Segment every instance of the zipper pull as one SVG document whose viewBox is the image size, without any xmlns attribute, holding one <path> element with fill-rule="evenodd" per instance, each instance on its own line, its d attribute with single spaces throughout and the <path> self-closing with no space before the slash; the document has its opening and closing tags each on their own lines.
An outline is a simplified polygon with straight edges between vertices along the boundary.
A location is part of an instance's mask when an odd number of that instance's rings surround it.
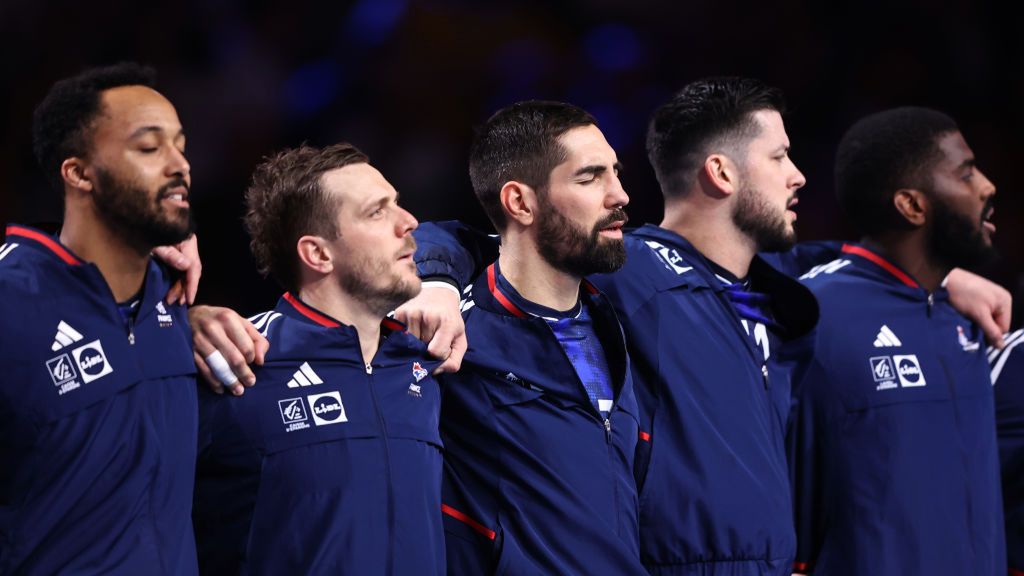
<svg viewBox="0 0 1024 576">
<path fill-rule="evenodd" d="M 934 297 L 933 293 L 929 293 L 928 296 L 927 300 L 928 306 L 928 315 L 930 316 L 931 314 L 934 302 Z"/>
<path fill-rule="evenodd" d="M 612 424 L 611 423 L 610 418 L 606 418 L 603 423 L 606 433 L 606 437 L 609 442 L 611 441 Z"/>
<path fill-rule="evenodd" d="M 761 369 L 762 374 L 763 378 L 763 382 L 765 390 L 769 390 L 769 378 L 768 369 L 766 364 L 762 364 Z"/>
<path fill-rule="evenodd" d="M 372 374 L 372 368 L 371 364 L 367 363 L 365 366 L 366 373 L 368 374 Z"/>
<path fill-rule="evenodd" d="M 135 345 L 134 324 L 135 322 L 133 317 L 129 317 L 128 322 L 128 341 L 130 345 Z"/>
</svg>

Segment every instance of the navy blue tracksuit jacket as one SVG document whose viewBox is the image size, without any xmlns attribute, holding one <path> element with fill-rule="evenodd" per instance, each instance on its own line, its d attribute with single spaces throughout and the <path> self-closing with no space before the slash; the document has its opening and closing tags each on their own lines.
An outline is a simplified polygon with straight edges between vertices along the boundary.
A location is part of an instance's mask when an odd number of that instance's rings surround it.
<svg viewBox="0 0 1024 576">
<path fill-rule="evenodd" d="M 439 575 L 445 572 L 440 493 L 442 457 L 438 426 L 440 391 L 430 373 L 439 363 L 426 355 L 425 346 L 392 320 L 382 322 L 382 342 L 369 367 L 364 365 L 357 332 L 286 293 L 274 310 L 253 319 L 271 343 L 264 365 L 254 370 L 259 383 L 240 397 L 203 392 L 201 399 L 200 452 L 194 517 L 203 574 L 268 574 Z"/>
<path fill-rule="evenodd" d="M 615 394 L 609 417 L 605 420 L 587 397 L 586 390 L 545 319 L 527 315 L 499 290 L 493 264 L 474 282 L 463 304 L 469 348 L 459 373 L 443 376 L 442 435 L 446 446 L 443 491 L 444 522 L 450 575 L 506 574 L 520 576 L 564 574 L 644 575 L 639 559 L 637 533 L 637 500 L 632 471 L 638 430 L 637 413 L 623 337 L 614 313 L 603 297 L 586 284 L 580 292 L 606 356 Z"/>
<path fill-rule="evenodd" d="M 905 272 L 859 245 L 846 245 L 840 260 L 812 269 L 803 279 L 819 300 L 822 315 L 817 331 L 794 349 L 794 415 L 790 432 L 798 538 L 798 568 L 819 575 L 1005 575 L 1006 567 L 992 388 L 980 331 L 950 307 L 947 293 L 941 289 L 930 294 Z"/>
<path fill-rule="evenodd" d="M 988 354 L 995 397 L 997 429 L 1002 475 L 1003 496 L 1004 500 L 1006 543 L 1011 576 L 1024 576 L 1024 329 L 1019 329 L 1004 338 L 1006 346 L 1002 351 L 990 349 Z"/>
<path fill-rule="evenodd" d="M 606 292 L 625 330 L 640 414 L 640 437 L 635 470 L 640 492 L 640 554 L 645 567 L 654 575 L 789 575 L 796 548 L 790 490 L 783 437 L 791 398 L 788 375 L 768 359 L 783 338 L 799 337 L 813 327 L 818 311 L 812 294 L 798 283 L 756 258 L 749 275 L 754 289 L 771 295 L 776 324 L 774 328 L 743 322 L 705 258 L 677 234 L 650 224 L 626 235 L 627 264 L 618 272 L 593 277 L 594 284 Z M 455 223 L 423 224 L 416 232 L 421 276 L 445 276 L 461 281 L 495 246 Z"/>
<path fill-rule="evenodd" d="M 190 332 L 184 307 L 161 302 L 170 285 L 164 270 L 151 261 L 134 320 L 127 325 L 99 269 L 78 257 L 52 237 L 27 227 L 10 226 L 0 250 L 0 315 L 4 320 L 0 343 L 0 574 L 196 574 L 196 557 L 190 516 L 196 449 L 196 393 Z"/>
</svg>

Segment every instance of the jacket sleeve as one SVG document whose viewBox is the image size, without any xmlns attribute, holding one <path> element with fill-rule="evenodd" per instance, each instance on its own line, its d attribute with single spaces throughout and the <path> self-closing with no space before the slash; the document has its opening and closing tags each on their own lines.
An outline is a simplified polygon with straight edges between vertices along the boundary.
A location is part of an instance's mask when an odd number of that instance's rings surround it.
<svg viewBox="0 0 1024 576">
<path fill-rule="evenodd" d="M 989 358 L 991 363 L 996 407 L 996 417 L 1005 509 L 1006 545 L 1011 574 L 1024 574 L 1024 329 L 1006 336 L 1007 347 L 1001 351 L 989 349 Z"/>
<path fill-rule="evenodd" d="M 418 246 L 414 257 L 420 278 L 443 278 L 456 283 L 460 289 L 464 287 L 487 265 L 497 259 L 500 242 L 497 236 L 489 235 L 456 221 L 447 221 L 434 223 L 423 223 L 413 233 Z"/>
<path fill-rule="evenodd" d="M 843 241 L 816 241 L 814 242 L 802 242 L 785 252 L 759 254 L 765 261 L 781 272 L 795 278 L 807 272 L 815 266 L 827 263 L 840 257 Z"/>
<path fill-rule="evenodd" d="M 786 442 L 793 495 L 794 521 L 797 537 L 797 552 L 793 568 L 794 572 L 808 574 L 812 571 L 819 552 L 826 514 L 825 475 L 823 460 L 821 456 L 827 449 L 824 423 L 829 420 L 823 412 L 826 408 L 816 392 L 816 383 L 822 382 L 827 375 L 814 356 L 816 331 L 800 339 L 787 344 L 781 356 L 791 374 L 792 384 L 791 414 L 788 425 Z"/>
</svg>

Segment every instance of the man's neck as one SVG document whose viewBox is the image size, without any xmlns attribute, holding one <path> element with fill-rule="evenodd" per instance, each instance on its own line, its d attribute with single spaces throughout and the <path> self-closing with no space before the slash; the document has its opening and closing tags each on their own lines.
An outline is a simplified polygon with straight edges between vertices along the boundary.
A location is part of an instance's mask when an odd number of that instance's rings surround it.
<svg viewBox="0 0 1024 576">
<path fill-rule="evenodd" d="M 356 329 L 359 338 L 362 358 L 365 364 L 369 364 L 379 348 L 381 324 L 384 315 L 367 307 L 364 303 L 352 297 L 341 289 L 336 279 L 329 275 L 315 281 L 306 283 L 299 291 L 300 299 L 344 324 L 352 326 Z"/>
<path fill-rule="evenodd" d="M 755 243 L 733 223 L 731 215 L 726 209 L 709 210 L 682 200 L 666 202 L 664 219 L 659 226 L 684 237 L 706 258 L 728 271 L 738 278 L 745 278 L 757 250 Z"/>
<path fill-rule="evenodd" d="M 864 246 L 905 271 L 929 292 L 937 290 L 952 268 L 939 263 L 929 256 L 929 248 L 924 234 L 914 233 L 897 233 L 863 238 L 861 242 Z"/>
<path fill-rule="evenodd" d="M 574 307 L 578 301 L 581 278 L 556 269 L 540 255 L 531 239 L 524 235 L 503 237 L 499 265 L 503 276 L 519 293 L 524 298 L 539 305 L 559 311 L 565 311 Z"/>
<path fill-rule="evenodd" d="M 140 290 L 144 281 L 150 256 L 150 248 L 142 249 L 130 246 L 123 238 L 112 231 L 95 217 L 83 217 L 80 211 L 75 217 L 70 210 L 65 212 L 65 220 L 60 235 L 60 241 L 81 258 L 96 265 L 110 288 L 117 302 L 124 302 L 136 295 Z"/>
</svg>

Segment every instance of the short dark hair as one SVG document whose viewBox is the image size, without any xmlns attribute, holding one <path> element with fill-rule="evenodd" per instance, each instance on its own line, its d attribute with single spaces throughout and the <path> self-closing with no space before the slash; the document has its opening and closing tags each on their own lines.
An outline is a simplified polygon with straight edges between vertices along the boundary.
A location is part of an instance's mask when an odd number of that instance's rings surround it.
<svg viewBox="0 0 1024 576">
<path fill-rule="evenodd" d="M 719 77 L 697 80 L 687 85 L 654 112 L 648 126 L 647 143 L 648 158 L 654 169 L 662 191 L 667 198 L 685 193 L 685 188 L 709 154 L 719 147 L 732 145 L 757 136 L 761 131 L 752 114 L 765 109 L 785 113 L 785 103 L 782 91 L 754 79 L 735 77 Z"/>
<path fill-rule="evenodd" d="M 931 169 L 943 156 L 937 142 L 941 136 L 959 130 L 954 120 L 943 112 L 921 107 L 900 107 L 869 115 L 855 123 L 843 136 L 838 146 L 835 164 L 835 188 L 838 201 L 849 220 L 862 234 L 869 235 L 906 226 L 905 222 L 892 203 L 893 193 L 902 188 L 928 189 L 932 186 Z"/>
<path fill-rule="evenodd" d="M 300 277 L 300 264 L 296 254 L 296 245 L 299 238 L 305 235 L 315 235 L 334 240 L 340 234 L 335 218 L 338 201 L 322 188 L 322 177 L 326 172 L 349 165 L 368 162 L 368 157 L 350 143 L 339 143 L 321 149 L 306 145 L 281 151 L 265 158 L 255 169 L 251 183 L 245 194 L 246 210 L 244 222 L 251 239 L 250 248 L 261 273 L 271 275 L 287 290 L 298 291 Z"/>
<path fill-rule="evenodd" d="M 63 180 L 60 173 L 60 166 L 68 157 L 87 157 L 91 151 L 92 141 L 90 133 L 96 119 L 101 113 L 101 99 L 103 91 L 124 86 L 143 86 L 155 88 L 156 73 L 153 68 L 129 62 L 123 62 L 113 65 L 87 69 L 74 76 L 57 81 L 34 111 L 32 135 L 34 153 L 47 181 L 60 192 L 64 191 Z"/>
<path fill-rule="evenodd" d="M 597 124 L 596 119 L 586 111 L 574 105 L 559 102 L 534 100 L 515 103 L 496 112 L 478 130 L 471 147 L 469 173 L 474 190 L 484 210 L 497 230 L 503 230 L 507 222 L 499 197 L 501 188 L 509 181 L 518 181 L 530 186 L 542 193 L 546 192 L 550 174 L 554 167 L 566 160 L 567 152 L 557 139 L 571 129 Z"/>
</svg>

